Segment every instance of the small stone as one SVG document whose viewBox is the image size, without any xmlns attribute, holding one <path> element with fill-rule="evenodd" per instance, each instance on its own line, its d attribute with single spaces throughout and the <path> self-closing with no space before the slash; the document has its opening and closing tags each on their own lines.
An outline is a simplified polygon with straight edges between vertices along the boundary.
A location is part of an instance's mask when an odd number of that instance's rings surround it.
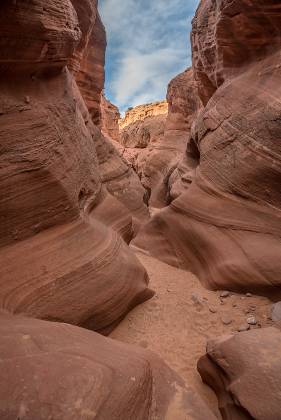
<svg viewBox="0 0 281 420">
<path fill-rule="evenodd" d="M 256 319 L 254 316 L 251 316 L 247 318 L 247 323 L 250 325 L 255 325 L 257 324 L 257 320 Z"/>
<path fill-rule="evenodd" d="M 281 301 L 272 305 L 271 310 L 271 320 L 275 322 L 280 321 L 281 321 Z"/>
<path fill-rule="evenodd" d="M 241 296 L 241 300 L 245 300 L 247 298 L 245 296 Z"/>
<path fill-rule="evenodd" d="M 197 294 L 193 292 L 191 298 L 191 299 L 195 304 L 199 304 L 202 305 L 202 301 L 201 297 Z"/>
<path fill-rule="evenodd" d="M 238 328 L 238 332 L 242 332 L 247 331 L 250 329 L 250 325 L 248 324 L 244 324 L 242 325 Z"/>
<path fill-rule="evenodd" d="M 223 315 L 221 318 L 222 323 L 225 325 L 230 325 L 232 323 L 232 319 L 227 315 Z"/>
<path fill-rule="evenodd" d="M 169 293 L 173 292 L 172 291 L 172 290 L 168 288 L 167 291 Z"/>
<path fill-rule="evenodd" d="M 226 298 L 230 296 L 230 292 L 228 291 L 223 291 L 220 293 L 220 297 L 222 298 Z"/>
<path fill-rule="evenodd" d="M 217 313 L 217 309 L 214 307 L 210 306 L 209 309 L 210 312 L 213 313 Z"/>
<path fill-rule="evenodd" d="M 30 97 L 29 96 L 25 96 L 25 98 L 24 99 L 26 104 L 29 104 L 30 102 Z"/>
<path fill-rule="evenodd" d="M 236 308 L 238 306 L 236 302 L 235 301 L 232 305 L 232 307 Z"/>
<path fill-rule="evenodd" d="M 246 296 L 247 297 L 251 297 L 254 296 L 250 293 L 247 293 Z"/>
</svg>

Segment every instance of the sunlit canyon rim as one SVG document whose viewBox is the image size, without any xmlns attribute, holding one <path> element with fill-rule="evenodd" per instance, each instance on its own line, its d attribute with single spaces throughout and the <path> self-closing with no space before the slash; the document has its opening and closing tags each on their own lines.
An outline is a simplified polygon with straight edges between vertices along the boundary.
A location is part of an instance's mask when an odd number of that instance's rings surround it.
<svg viewBox="0 0 281 420">
<path fill-rule="evenodd" d="M 0 419 L 57 420 L 95 419 L 106 420 L 210 420 L 218 418 L 228 420 L 281 420 L 281 45 L 281 2 L 276 0 L 201 0 L 193 20 L 191 33 L 192 65 L 169 82 L 166 99 L 130 108 L 122 118 L 117 106 L 108 100 L 104 91 L 106 34 L 95 0 L 5 0 L 0 3 L 0 282 Z"/>
</svg>

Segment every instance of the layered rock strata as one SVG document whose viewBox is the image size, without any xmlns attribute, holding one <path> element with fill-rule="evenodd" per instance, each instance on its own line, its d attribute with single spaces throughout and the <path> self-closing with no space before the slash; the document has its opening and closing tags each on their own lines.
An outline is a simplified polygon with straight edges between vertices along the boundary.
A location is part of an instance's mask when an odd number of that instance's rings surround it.
<svg viewBox="0 0 281 420">
<path fill-rule="evenodd" d="M 274 1 L 263 2 L 259 1 L 225 0 L 221 1 L 201 1 L 193 23 L 193 61 L 194 73 L 199 85 L 200 96 L 206 106 L 199 116 L 191 132 L 192 156 L 197 171 L 189 189 L 153 219 L 142 231 L 135 242 L 136 246 L 147 250 L 153 255 L 169 263 L 195 272 L 207 288 L 240 291 L 252 291 L 278 299 L 281 293 L 280 273 L 281 269 L 281 198 L 280 194 L 281 154 L 280 144 L 277 140 L 281 135 L 280 115 L 281 77 L 280 57 L 281 23 L 281 11 Z"/>
<path fill-rule="evenodd" d="M 124 224 L 120 232 L 126 232 L 125 240 L 131 240 L 133 233 L 137 231 L 140 224 L 148 220 L 149 214 L 146 206 L 144 202 L 145 196 L 145 191 L 138 178 L 134 172 L 124 159 L 121 158 L 115 147 L 113 148 L 110 140 L 98 130 L 92 128 L 91 121 L 96 126 L 102 129 L 103 121 L 103 117 L 104 101 L 102 93 L 104 86 L 104 68 L 105 58 L 106 36 L 105 30 L 99 15 L 96 11 L 95 3 L 86 1 L 84 5 L 77 0 L 72 0 L 78 14 L 79 24 L 82 29 L 82 36 L 78 50 L 69 64 L 74 73 L 75 77 L 83 98 L 90 114 L 90 120 L 86 115 L 85 123 L 92 134 L 96 146 L 98 162 L 103 185 L 112 197 L 112 207 L 117 207 L 116 200 L 121 203 L 120 210 L 116 214 L 123 215 L 119 222 L 119 226 L 125 219 L 125 213 L 127 213 L 127 222 L 131 216 L 134 221 Z M 85 21 L 85 13 L 88 13 L 87 20 L 92 13 L 97 15 L 93 24 L 87 25 L 87 21 Z M 111 213 L 111 206 L 107 206 L 109 213 Z M 110 197 L 106 200 L 109 204 Z M 131 229 L 132 235 L 128 234 Z M 111 217 L 107 215 L 106 218 Z"/>
<path fill-rule="evenodd" d="M 226 336 L 210 341 L 207 346 L 207 353 L 199 361 L 198 368 L 203 380 L 214 389 L 218 397 L 220 409 L 223 419 L 244 420 L 248 419 L 265 420 L 277 420 L 281 418 L 280 408 L 281 404 L 281 380 L 280 376 L 281 362 L 281 330 L 275 327 L 258 329 L 232 336 Z"/>
<path fill-rule="evenodd" d="M 106 197 L 96 150 L 97 145 L 93 133 L 100 138 L 98 130 L 94 125 L 74 79 L 66 66 L 68 62 L 75 75 L 79 74 L 78 60 L 87 46 L 85 39 L 94 40 L 83 35 L 94 32 L 97 13 L 95 2 L 73 2 L 77 7 L 78 17 L 83 9 L 87 13 L 77 20 L 77 15 L 69 0 L 28 3 L 22 1 L 0 3 L 1 42 L 0 101 L 0 192 L 0 216 L 1 228 L 0 251 L 0 307 L 11 313 L 22 313 L 34 317 L 71 323 L 106 332 L 136 304 L 152 295 L 147 288 L 148 279 L 145 271 L 118 234 L 109 228 L 107 224 L 119 230 L 125 228 L 119 219 L 128 216 L 120 211 L 119 202 L 110 200 L 112 206 L 111 215 L 104 201 Z"/>
</svg>

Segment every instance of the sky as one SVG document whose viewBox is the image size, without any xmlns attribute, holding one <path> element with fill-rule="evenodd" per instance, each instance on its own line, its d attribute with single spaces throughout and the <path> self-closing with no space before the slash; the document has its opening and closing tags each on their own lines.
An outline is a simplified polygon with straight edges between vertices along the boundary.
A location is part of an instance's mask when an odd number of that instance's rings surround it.
<svg viewBox="0 0 281 420">
<path fill-rule="evenodd" d="M 107 34 L 106 72 L 105 93 L 110 101 L 117 105 L 122 113 L 129 107 L 164 99 L 169 81 L 179 73 L 186 69 L 191 63 L 190 35 L 192 18 L 200 0 L 99 0 L 99 9 Z"/>
</svg>

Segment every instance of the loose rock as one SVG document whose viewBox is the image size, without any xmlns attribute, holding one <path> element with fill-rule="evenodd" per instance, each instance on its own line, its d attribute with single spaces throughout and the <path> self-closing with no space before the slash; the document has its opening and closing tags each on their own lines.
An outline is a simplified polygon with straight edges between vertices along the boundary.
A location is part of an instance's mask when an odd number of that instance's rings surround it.
<svg viewBox="0 0 281 420">
<path fill-rule="evenodd" d="M 271 310 L 271 317 L 272 321 L 277 322 L 277 321 L 281 321 L 281 300 L 280 302 L 273 304 Z"/>
<path fill-rule="evenodd" d="M 229 325 L 233 322 L 232 321 L 231 317 L 227 315 L 223 315 L 221 318 L 222 323 L 225 325 Z"/>
<path fill-rule="evenodd" d="M 237 331 L 240 332 L 244 332 L 249 330 L 250 329 L 250 325 L 248 324 L 244 324 L 240 326 Z"/>
<path fill-rule="evenodd" d="M 210 306 L 209 309 L 210 312 L 213 313 L 217 313 L 217 309 L 214 307 Z"/>
<path fill-rule="evenodd" d="M 256 319 L 254 316 L 251 316 L 247 318 L 247 323 L 250 325 L 255 325 L 257 324 L 257 320 Z"/>
<path fill-rule="evenodd" d="M 228 291 L 223 291 L 220 293 L 220 297 L 222 298 L 226 298 L 230 296 L 230 292 Z"/>
</svg>

